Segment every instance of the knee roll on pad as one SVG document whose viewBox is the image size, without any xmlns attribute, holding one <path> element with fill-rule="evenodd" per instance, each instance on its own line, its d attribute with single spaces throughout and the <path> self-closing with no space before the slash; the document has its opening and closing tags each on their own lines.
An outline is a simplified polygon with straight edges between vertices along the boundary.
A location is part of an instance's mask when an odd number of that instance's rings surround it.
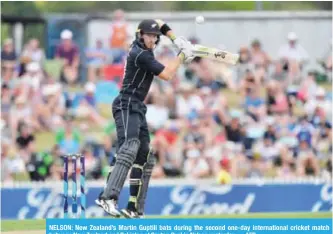
<svg viewBox="0 0 333 234">
<path fill-rule="evenodd" d="M 137 155 L 137 153 L 140 147 L 140 140 L 138 139 L 132 139 L 125 141 L 121 147 L 120 148 L 117 157 L 116 163 L 118 164 L 118 163 L 123 165 L 129 168 L 131 167 Z"/>
</svg>

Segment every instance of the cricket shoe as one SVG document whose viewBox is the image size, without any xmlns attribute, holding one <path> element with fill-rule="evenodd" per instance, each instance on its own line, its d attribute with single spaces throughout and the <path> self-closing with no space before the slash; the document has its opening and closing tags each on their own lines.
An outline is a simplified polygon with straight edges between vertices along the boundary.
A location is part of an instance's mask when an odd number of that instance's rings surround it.
<svg viewBox="0 0 333 234">
<path fill-rule="evenodd" d="M 139 218 L 139 217 L 138 213 L 129 209 L 123 209 L 120 211 L 122 215 L 126 218 L 131 219 Z"/>
<path fill-rule="evenodd" d="M 118 218 L 122 215 L 121 214 L 117 209 L 117 205 L 116 201 L 112 199 L 108 200 L 100 199 L 96 199 L 95 202 L 97 205 L 104 209 L 104 211 L 111 215 L 112 216 Z"/>
<path fill-rule="evenodd" d="M 140 219 L 144 219 L 145 217 L 146 216 L 142 213 L 138 213 L 138 218 Z"/>
</svg>

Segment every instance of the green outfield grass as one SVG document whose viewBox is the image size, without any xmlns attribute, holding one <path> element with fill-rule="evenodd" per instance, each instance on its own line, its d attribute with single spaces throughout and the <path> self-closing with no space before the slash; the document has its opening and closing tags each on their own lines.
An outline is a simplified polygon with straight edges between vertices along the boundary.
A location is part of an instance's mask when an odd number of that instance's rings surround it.
<svg viewBox="0 0 333 234">
<path fill-rule="evenodd" d="M 158 218 L 167 219 L 178 218 L 182 219 L 191 218 L 215 218 L 213 219 L 222 218 L 242 218 L 246 219 L 251 218 L 255 219 L 258 218 L 332 218 L 332 213 L 328 212 L 320 212 L 316 213 L 305 212 L 301 213 L 260 213 L 238 214 L 211 215 L 190 215 L 192 216 L 184 215 L 157 216 L 147 216 L 147 218 Z M 34 230 L 45 230 L 46 224 L 46 220 L 1 220 L 1 231 L 3 232 L 25 230 L 25 231 Z"/>
</svg>

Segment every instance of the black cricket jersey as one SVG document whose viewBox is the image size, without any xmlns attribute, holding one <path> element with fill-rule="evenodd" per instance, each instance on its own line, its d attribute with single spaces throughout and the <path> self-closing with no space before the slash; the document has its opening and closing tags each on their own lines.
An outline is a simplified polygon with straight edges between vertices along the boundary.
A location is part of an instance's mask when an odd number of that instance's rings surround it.
<svg viewBox="0 0 333 234">
<path fill-rule="evenodd" d="M 132 101 L 139 101 L 143 102 L 149 91 L 152 82 L 155 75 L 159 75 L 163 70 L 164 66 L 156 60 L 152 51 L 153 50 L 148 50 L 141 45 L 138 41 L 134 41 L 128 55 L 126 62 L 125 68 L 125 72 L 122 87 L 119 96 L 116 98 L 124 101 L 125 100 L 129 102 Z"/>
</svg>

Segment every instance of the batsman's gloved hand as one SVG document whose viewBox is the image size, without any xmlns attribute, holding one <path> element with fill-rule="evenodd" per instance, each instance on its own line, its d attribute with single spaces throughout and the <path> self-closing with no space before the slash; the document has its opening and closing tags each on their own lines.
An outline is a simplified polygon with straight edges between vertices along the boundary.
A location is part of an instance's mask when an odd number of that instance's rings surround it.
<svg viewBox="0 0 333 234">
<path fill-rule="evenodd" d="M 189 48 L 187 47 L 192 46 L 191 42 L 189 42 L 186 38 L 182 37 L 177 37 L 173 42 L 178 48 L 178 49 L 182 50 L 180 49 Z"/>
<path fill-rule="evenodd" d="M 190 42 L 186 40 L 187 41 L 183 41 L 181 46 L 182 46 L 182 48 L 180 48 L 180 52 L 178 53 L 183 55 L 183 63 L 189 63 L 194 59 L 193 50 L 193 46 Z"/>
</svg>

